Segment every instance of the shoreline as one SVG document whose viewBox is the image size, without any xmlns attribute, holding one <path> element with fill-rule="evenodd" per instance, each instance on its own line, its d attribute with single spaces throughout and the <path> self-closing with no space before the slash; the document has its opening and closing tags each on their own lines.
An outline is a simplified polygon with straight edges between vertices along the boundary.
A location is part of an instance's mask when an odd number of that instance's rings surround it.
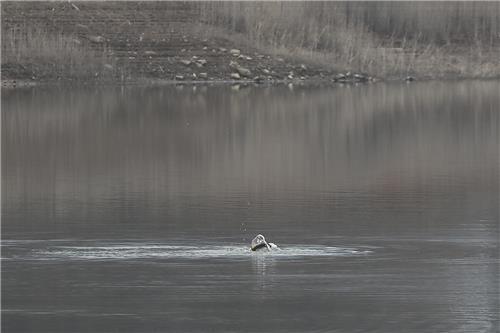
<svg viewBox="0 0 500 333">
<path fill-rule="evenodd" d="M 162 86 L 219 86 L 223 85 L 230 86 L 245 86 L 266 87 L 287 85 L 300 87 L 301 86 L 350 86 L 371 85 L 379 83 L 392 84 L 408 84 L 424 82 L 448 82 L 471 81 L 500 81 L 500 78 L 489 78 L 448 77 L 446 78 L 432 78 L 408 80 L 404 79 L 379 79 L 367 82 L 356 82 L 354 81 L 340 82 L 330 79 L 298 80 L 278 80 L 257 82 L 253 80 L 190 80 L 180 81 L 164 79 L 156 79 L 142 78 L 135 80 L 126 81 L 106 80 L 40 80 L 36 81 L 32 80 L 14 79 L 1 79 L 1 85 L 2 89 L 28 88 L 44 86 L 57 86 L 61 85 L 68 86 Z"/>
<path fill-rule="evenodd" d="M 332 83 L 355 84 L 370 84 L 374 82 L 403 82 L 437 80 L 500 79 L 497 71 L 454 71 L 455 67 L 445 64 L 437 70 L 434 66 L 423 72 L 414 72 L 409 68 L 401 72 L 391 67 L 391 60 L 406 61 L 429 61 L 424 57 L 395 48 L 377 48 L 366 56 L 376 58 L 377 51 L 387 53 L 387 71 L 381 71 L 378 75 L 336 62 L 333 55 L 300 49 L 289 50 L 262 46 L 240 34 L 232 33 L 201 23 L 195 5 L 175 2 L 145 3 L 138 9 L 135 2 L 115 3 L 81 2 L 76 8 L 69 2 L 38 2 L 34 3 L 8 2 L 2 5 L 2 60 L 1 71 L 2 87 L 25 87 L 60 83 L 68 85 L 107 84 L 131 85 L 138 84 L 187 84 L 191 85 L 218 84 L 327 84 Z M 139 10 L 143 18 L 134 21 L 130 17 Z M 457 47 L 449 55 L 462 56 L 462 51 Z M 115 24 L 109 24 L 109 15 L 113 16 Z"/>
</svg>

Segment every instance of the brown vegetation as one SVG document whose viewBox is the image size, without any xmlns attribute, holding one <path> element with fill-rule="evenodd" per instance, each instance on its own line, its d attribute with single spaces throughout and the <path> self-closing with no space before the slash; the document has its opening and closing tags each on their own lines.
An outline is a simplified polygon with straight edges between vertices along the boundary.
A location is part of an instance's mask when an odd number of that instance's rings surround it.
<svg viewBox="0 0 500 333">
<path fill-rule="evenodd" d="M 269 49 L 276 53 L 307 59 L 340 69 L 349 69 L 381 76 L 403 75 L 407 74 L 432 77 L 458 76 L 463 77 L 498 77 L 500 73 L 498 58 L 500 42 L 500 3 L 450 2 L 288 2 L 206 2 L 200 5 L 200 12 L 205 24 L 222 28 L 228 33 L 237 33 L 262 48 Z"/>
<path fill-rule="evenodd" d="M 2 31 L 2 63 L 15 68 L 7 68 L 6 70 L 16 71 L 21 78 L 28 78 L 35 79 L 39 76 L 49 79 L 65 78 L 94 79 L 98 76 L 110 76 L 114 70 L 104 50 L 97 51 L 83 45 L 81 41 L 77 39 L 58 32 L 49 31 L 33 27 L 21 29 L 10 29 Z"/>
<path fill-rule="evenodd" d="M 70 2 L 7 2 L 2 3 L 2 77 L 7 78 L 32 79 L 87 79 L 134 80 L 142 77 L 164 79 L 203 77 L 209 80 L 227 80 L 232 72 L 228 62 L 234 58 L 222 49 L 240 48 L 247 57 L 239 61 L 252 71 L 252 76 L 270 72 L 267 77 L 276 80 L 285 78 L 304 63 L 308 64 L 306 73 L 300 74 L 312 79 L 347 71 L 360 72 L 383 78 L 413 76 L 420 78 L 459 77 L 500 77 L 500 2 L 267 2 L 77 2 L 77 6 Z M 208 62 L 200 68 L 180 64 L 196 56 Z"/>
</svg>

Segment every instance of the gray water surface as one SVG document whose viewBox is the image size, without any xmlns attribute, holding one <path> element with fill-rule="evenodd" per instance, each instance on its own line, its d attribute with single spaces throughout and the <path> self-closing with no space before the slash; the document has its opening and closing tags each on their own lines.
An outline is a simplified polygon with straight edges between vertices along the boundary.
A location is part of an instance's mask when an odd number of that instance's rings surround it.
<svg viewBox="0 0 500 333">
<path fill-rule="evenodd" d="M 64 88 L 52 87 L 2 91 L 2 300 L 2 332 L 301 332 L 499 332 L 499 137 L 500 83 L 471 81 L 324 87 L 302 86 L 253 87 L 201 86 Z M 252 253 L 249 249 L 251 239 L 260 232 L 283 249 L 272 253 Z"/>
</svg>

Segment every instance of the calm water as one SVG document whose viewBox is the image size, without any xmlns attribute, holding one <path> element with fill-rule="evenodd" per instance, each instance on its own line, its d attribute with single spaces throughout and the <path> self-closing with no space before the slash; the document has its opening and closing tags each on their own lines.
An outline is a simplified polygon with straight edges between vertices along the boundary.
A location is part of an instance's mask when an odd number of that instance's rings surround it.
<svg viewBox="0 0 500 333">
<path fill-rule="evenodd" d="M 379 84 L 366 86 L 306 87 L 154 87 L 42 88 L 2 91 L 2 332 L 211 332 L 234 331 L 259 332 L 499 332 L 499 158 L 500 82 L 424 82 L 413 84 Z M 282 251 L 269 255 L 249 253 L 249 241 L 259 232 L 282 247 Z"/>
</svg>

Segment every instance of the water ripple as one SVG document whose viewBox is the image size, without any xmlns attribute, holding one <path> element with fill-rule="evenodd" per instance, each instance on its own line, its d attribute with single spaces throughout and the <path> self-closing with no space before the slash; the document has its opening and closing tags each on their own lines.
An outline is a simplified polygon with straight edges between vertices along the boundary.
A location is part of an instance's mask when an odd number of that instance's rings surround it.
<svg viewBox="0 0 500 333">
<path fill-rule="evenodd" d="M 240 245 L 236 246 L 208 245 L 193 246 L 177 245 L 164 245 L 156 244 L 154 245 L 122 245 L 100 246 L 59 246 L 47 249 L 41 250 L 35 252 L 35 259 L 58 259 L 91 260 L 109 260 L 130 259 L 153 258 L 175 258 L 194 259 L 217 258 L 247 258 L 257 256 L 267 256 L 289 258 L 303 257 L 346 256 L 367 255 L 372 251 L 358 248 L 325 246 L 315 245 L 285 246 L 280 250 L 269 252 L 265 251 L 257 252 L 252 252 L 248 247 Z"/>
</svg>

